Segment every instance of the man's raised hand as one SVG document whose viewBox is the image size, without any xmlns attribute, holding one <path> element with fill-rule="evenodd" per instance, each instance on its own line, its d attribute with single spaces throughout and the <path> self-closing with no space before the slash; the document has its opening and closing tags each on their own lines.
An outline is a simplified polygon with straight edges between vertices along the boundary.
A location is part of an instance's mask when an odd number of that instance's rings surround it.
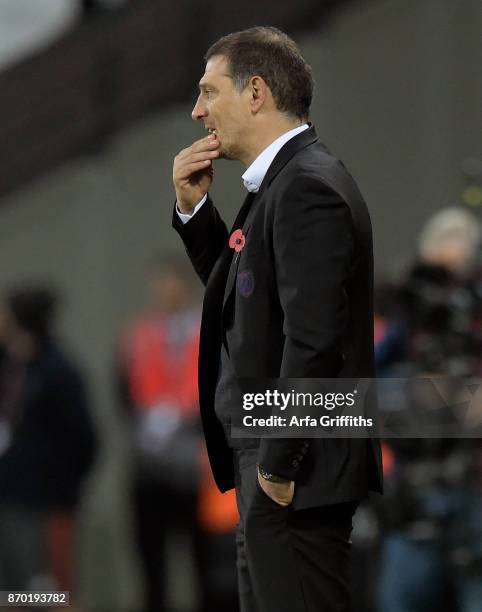
<svg viewBox="0 0 482 612">
<path fill-rule="evenodd" d="M 178 155 L 174 158 L 173 171 L 173 180 L 176 193 L 177 203 L 180 212 L 190 214 L 196 205 L 204 196 L 208 191 L 211 185 L 213 178 L 213 170 L 212 161 L 219 156 L 218 148 L 219 146 L 219 141 L 216 135 L 211 135 L 195 142 L 189 147 L 180 151 Z"/>
</svg>

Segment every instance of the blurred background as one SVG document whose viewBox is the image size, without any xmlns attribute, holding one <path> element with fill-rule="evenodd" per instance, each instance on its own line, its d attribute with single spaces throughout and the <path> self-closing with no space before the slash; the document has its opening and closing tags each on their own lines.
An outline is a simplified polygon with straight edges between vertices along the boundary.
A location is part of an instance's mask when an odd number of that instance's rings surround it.
<svg viewBox="0 0 482 612">
<path fill-rule="evenodd" d="M 219 612 L 237 610 L 232 531 L 237 519 L 233 496 L 217 494 L 207 467 L 197 415 L 196 367 L 201 291 L 170 223 L 174 196 L 171 180 L 173 155 L 205 133 L 189 119 L 208 46 L 222 34 L 254 25 L 276 25 L 294 37 L 313 68 L 316 85 L 312 116 L 320 139 L 348 165 L 368 203 L 373 222 L 376 272 L 376 356 L 379 376 L 455 375 L 482 376 L 482 155 L 481 0 L 311 0 L 229 3 L 212 0 L 0 0 L 0 589 L 52 588 L 70 590 L 76 611 Z M 354 589 L 357 612 L 480 612 L 482 608 L 482 452 L 480 440 L 390 440 L 383 446 L 387 494 L 366 504 L 358 513 L 354 536 Z M 229 223 L 243 198 L 240 163 L 216 161 L 213 197 Z"/>
</svg>

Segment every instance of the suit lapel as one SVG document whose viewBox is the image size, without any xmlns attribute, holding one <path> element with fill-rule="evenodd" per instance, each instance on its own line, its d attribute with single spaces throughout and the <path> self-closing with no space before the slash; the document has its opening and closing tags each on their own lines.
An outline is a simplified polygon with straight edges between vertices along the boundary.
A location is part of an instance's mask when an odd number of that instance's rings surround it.
<svg viewBox="0 0 482 612">
<path fill-rule="evenodd" d="M 248 193 L 244 203 L 231 229 L 229 236 L 237 229 L 242 229 L 244 235 L 247 236 L 247 229 L 246 225 L 249 218 L 252 217 L 255 206 L 253 206 L 254 201 L 257 197 L 257 193 Z M 223 309 L 234 287 L 239 262 L 240 252 L 237 253 L 231 248 L 231 261 L 227 276 L 223 300 Z"/>
<path fill-rule="evenodd" d="M 299 151 L 317 141 L 317 134 L 312 124 L 310 127 L 287 142 L 280 150 L 271 164 L 263 180 L 259 190 L 256 194 L 248 194 L 248 195 L 241 209 L 231 230 L 230 236 L 235 229 L 242 228 L 244 236 L 247 237 L 250 226 L 254 218 L 255 210 L 261 199 L 264 192 L 269 186 L 272 181 L 291 158 Z M 237 271 L 239 263 L 239 254 L 233 251 L 227 277 L 223 301 L 223 310 L 234 288 L 237 275 Z M 256 198 L 256 203 L 254 206 L 252 201 Z"/>
<path fill-rule="evenodd" d="M 223 311 L 227 301 L 234 287 L 235 280 L 239 263 L 239 257 L 236 253 L 232 259 L 227 278 L 223 299 Z"/>
<path fill-rule="evenodd" d="M 228 241 L 234 229 L 242 227 L 253 201 L 255 194 L 248 193 L 234 222 L 231 231 L 228 235 L 225 246 L 208 281 L 203 302 L 203 318 L 205 313 L 214 313 L 214 319 L 219 319 L 222 310 L 226 288 L 230 271 L 232 267 L 234 250 L 229 247 Z"/>
</svg>

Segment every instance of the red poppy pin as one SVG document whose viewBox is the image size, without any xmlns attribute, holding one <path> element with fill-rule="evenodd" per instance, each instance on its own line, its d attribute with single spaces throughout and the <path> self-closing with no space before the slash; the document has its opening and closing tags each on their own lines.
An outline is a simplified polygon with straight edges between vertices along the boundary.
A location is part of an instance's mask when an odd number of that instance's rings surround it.
<svg viewBox="0 0 482 612">
<path fill-rule="evenodd" d="M 235 250 L 236 253 L 238 253 L 244 248 L 246 239 L 241 229 L 236 229 L 231 235 L 229 241 L 229 247 Z"/>
</svg>

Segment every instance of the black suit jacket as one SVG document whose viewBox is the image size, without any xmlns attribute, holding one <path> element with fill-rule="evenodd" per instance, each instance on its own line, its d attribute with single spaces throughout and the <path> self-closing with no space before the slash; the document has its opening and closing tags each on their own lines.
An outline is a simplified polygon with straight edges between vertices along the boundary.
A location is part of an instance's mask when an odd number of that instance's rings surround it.
<svg viewBox="0 0 482 612">
<path fill-rule="evenodd" d="M 183 225 L 174 209 L 173 225 L 180 235 L 195 269 L 206 287 L 201 328 L 199 367 L 200 408 L 213 474 L 221 492 L 234 487 L 232 451 L 226 441 L 223 428 L 214 411 L 214 397 L 219 367 L 221 342 L 225 342 L 237 378 L 297 378 L 374 377 L 373 336 L 373 263 L 371 223 L 366 205 L 351 175 L 317 138 L 313 125 L 285 144 L 274 159 L 255 198 L 248 196 L 232 228 L 242 227 L 247 242 L 237 258 L 228 244 L 230 234 L 210 198 L 187 224 Z M 260 444 L 258 460 L 265 470 L 296 481 L 294 509 L 361 499 L 370 489 L 381 491 L 381 459 L 378 441 L 362 439 L 325 439 L 263 439 Z M 249 270 L 250 288 L 240 291 L 243 273 Z"/>
</svg>

